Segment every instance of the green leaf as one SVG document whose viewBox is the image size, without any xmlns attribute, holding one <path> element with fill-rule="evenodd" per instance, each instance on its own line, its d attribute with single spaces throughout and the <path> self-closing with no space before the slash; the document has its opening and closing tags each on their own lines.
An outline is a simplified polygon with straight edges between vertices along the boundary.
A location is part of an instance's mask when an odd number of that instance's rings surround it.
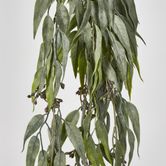
<svg viewBox="0 0 166 166">
<path fill-rule="evenodd" d="M 107 111 L 106 116 L 106 125 L 107 133 L 109 133 L 110 129 L 110 115 Z"/>
<path fill-rule="evenodd" d="M 62 71 L 61 65 L 58 60 L 56 60 L 55 65 L 55 76 L 54 91 L 54 97 L 56 97 L 58 93 L 60 86 L 61 81 Z"/>
<path fill-rule="evenodd" d="M 111 157 L 110 154 L 108 142 L 108 135 L 107 130 L 104 124 L 99 120 L 97 120 L 96 123 L 95 127 L 96 131 L 97 138 L 101 141 L 102 145 L 103 145 L 106 156 L 111 164 L 113 163 L 111 162 L 113 162 Z"/>
<path fill-rule="evenodd" d="M 84 81 L 86 73 L 86 68 L 87 64 L 86 63 L 85 51 L 86 50 L 82 49 L 79 55 L 78 62 L 78 66 L 79 70 L 80 82 L 82 88 L 84 85 Z"/>
<path fill-rule="evenodd" d="M 70 112 L 65 119 L 66 122 L 69 122 L 73 124 L 74 125 L 76 125 L 78 123 L 79 117 L 79 110 L 75 110 L 75 111 Z M 65 123 L 63 123 L 62 128 L 62 132 L 61 141 L 62 145 L 65 141 L 67 137 L 67 135 L 65 127 Z"/>
<path fill-rule="evenodd" d="M 132 65 L 128 65 L 127 72 L 127 79 L 125 83 L 126 89 L 128 90 L 128 94 L 131 100 L 132 87 L 132 83 L 133 73 L 133 66 Z"/>
<path fill-rule="evenodd" d="M 98 4 L 98 14 L 100 26 L 100 27 L 103 32 L 106 28 L 108 24 L 107 15 L 106 14 L 104 5 L 103 0 L 97 0 Z"/>
<path fill-rule="evenodd" d="M 65 33 L 67 30 L 69 25 L 69 21 L 70 19 L 69 14 L 67 8 L 63 5 L 65 4 L 60 3 L 62 4 L 58 4 L 57 8 L 56 17 L 56 22 L 58 23 L 59 27 L 61 30 L 62 31 Z"/>
<path fill-rule="evenodd" d="M 39 114 L 37 115 L 36 115 L 32 118 L 28 124 L 27 129 L 26 127 L 26 131 L 24 136 L 23 151 L 24 149 L 25 143 L 28 138 L 33 134 L 40 128 L 44 121 L 44 116 L 40 114 Z"/>
<path fill-rule="evenodd" d="M 34 166 L 36 158 L 38 154 L 40 146 L 40 143 L 38 137 L 34 136 L 30 139 L 28 146 L 26 158 L 26 166 Z"/>
<path fill-rule="evenodd" d="M 89 0 L 87 0 L 87 4 L 85 12 L 82 21 L 81 19 L 81 24 L 76 35 L 75 36 L 74 41 L 83 31 L 83 30 L 88 22 L 91 14 L 91 1 Z M 81 9 L 79 8 L 78 8 L 79 10 Z"/>
<path fill-rule="evenodd" d="M 121 142 L 118 140 L 116 140 L 116 145 L 115 158 L 115 166 L 119 166 L 123 165 L 121 164 L 124 163 L 123 157 L 124 159 L 123 153 L 124 155 L 123 149 L 121 145 Z"/>
<path fill-rule="evenodd" d="M 108 32 L 111 40 L 112 40 L 112 48 L 114 55 L 113 53 L 118 69 L 118 70 L 120 74 L 122 80 L 126 80 L 127 72 L 127 61 L 125 51 L 121 44 L 119 44 L 121 43 L 117 41 L 114 36 L 111 32 Z"/>
<path fill-rule="evenodd" d="M 59 150 L 61 149 L 61 140 L 62 128 L 62 124 L 61 117 L 60 116 L 56 114 L 56 116 L 55 114 L 52 121 L 51 130 L 51 131 L 54 143 L 54 147 L 53 148 L 57 147 L 55 148 Z"/>
<path fill-rule="evenodd" d="M 51 75 L 49 79 L 48 86 L 46 89 L 46 98 L 48 103 L 49 109 L 51 108 L 54 102 L 54 81 L 55 73 L 55 69 L 53 66 L 51 70 Z"/>
<path fill-rule="evenodd" d="M 117 76 L 115 71 L 113 67 L 112 66 L 111 61 L 110 63 L 107 59 L 104 63 L 103 68 L 104 68 L 104 72 L 106 76 L 107 79 L 113 82 L 114 82 L 114 84 L 118 91 L 119 89 L 120 91 L 119 83 L 117 79 Z"/>
<path fill-rule="evenodd" d="M 75 111 L 70 112 L 65 119 L 65 121 L 72 123 L 74 125 L 76 125 L 79 119 L 79 110 L 75 110 Z"/>
<path fill-rule="evenodd" d="M 82 159 L 83 160 L 83 164 L 85 164 L 86 166 L 87 161 L 86 163 L 85 150 L 82 137 L 80 130 L 74 125 L 71 123 L 67 122 L 66 121 L 65 126 L 67 133 L 68 137 L 73 145 L 78 154 Z"/>
<path fill-rule="evenodd" d="M 38 60 L 37 65 L 37 72 L 42 66 L 43 68 L 45 58 L 44 49 L 44 43 L 42 43 L 40 47 L 40 51 Z"/>
<path fill-rule="evenodd" d="M 32 88 L 31 92 L 32 94 L 35 93 L 39 86 L 40 85 L 42 76 L 44 71 L 44 67 L 41 67 L 40 70 L 39 68 L 35 74 L 34 79 L 32 84 Z"/>
<path fill-rule="evenodd" d="M 41 0 L 36 0 L 34 11 L 33 27 L 33 34 L 34 38 L 35 38 L 39 25 L 43 16 L 48 8 L 49 8 L 51 4 L 54 0 L 43 0 L 45 1 Z"/>
<path fill-rule="evenodd" d="M 43 41 L 48 42 L 52 40 L 53 39 L 54 29 L 54 24 L 52 18 L 48 15 L 47 15 L 44 20 L 43 27 L 42 31 Z"/>
<path fill-rule="evenodd" d="M 83 127 L 84 133 L 84 137 L 87 137 L 89 135 L 90 131 L 90 126 L 92 117 L 92 113 L 90 111 L 86 116 L 83 121 Z"/>
<path fill-rule="evenodd" d="M 111 29 L 113 23 L 114 13 L 113 15 L 114 5 L 114 1 L 112 0 L 106 0 L 108 1 L 104 1 L 104 5 L 107 18 L 108 22 L 109 29 Z"/>
<path fill-rule="evenodd" d="M 93 74 L 94 73 L 97 71 L 97 70 L 99 62 L 102 52 L 102 35 L 100 30 L 97 25 L 95 25 L 96 35 L 96 43 L 94 55 L 95 67 Z"/>
<path fill-rule="evenodd" d="M 96 146 L 93 140 L 92 136 L 90 136 L 86 139 L 85 143 L 85 147 L 88 159 L 89 159 L 92 165 L 97 166 L 105 166 L 104 162 L 102 158 L 101 153 L 100 154 L 98 150 L 97 152 Z"/>
<path fill-rule="evenodd" d="M 85 44 L 87 49 L 89 55 L 92 51 L 92 39 L 93 35 L 92 37 L 92 31 L 90 23 L 87 23 L 84 29 L 83 35 Z"/>
<path fill-rule="evenodd" d="M 126 49 L 127 53 L 127 57 L 129 62 L 131 63 L 133 62 L 132 53 L 130 45 L 129 37 L 127 31 L 126 27 L 124 23 L 120 17 L 115 15 L 114 18 L 114 24 L 113 29 L 116 35 L 118 36 L 119 40 L 125 49 Z"/>
<path fill-rule="evenodd" d="M 47 152 L 43 150 L 41 151 L 40 151 L 38 159 L 38 166 L 47 166 Z"/>
<path fill-rule="evenodd" d="M 75 7 L 76 5 L 75 9 L 75 13 L 77 24 L 77 25 L 79 28 L 83 19 L 84 8 L 83 3 L 82 1 L 78 0 L 74 0 L 75 2 Z"/>
<path fill-rule="evenodd" d="M 130 148 L 129 157 L 128 166 L 129 166 L 131 162 L 133 157 L 134 147 L 135 141 L 135 137 L 133 133 L 129 128 L 128 131 L 128 139 Z"/>
<path fill-rule="evenodd" d="M 78 48 L 79 45 L 77 41 L 75 44 L 74 43 L 71 49 L 71 57 L 73 70 L 75 78 L 77 77 L 78 63 L 78 56 L 79 58 L 78 54 L 79 56 L 78 52 L 79 46 Z"/>
<path fill-rule="evenodd" d="M 60 151 L 56 154 L 54 161 L 54 166 L 66 166 L 66 157 L 64 152 Z"/>
<path fill-rule="evenodd" d="M 62 33 L 62 41 L 63 55 L 62 63 L 63 69 L 63 74 L 62 81 L 64 78 L 65 72 L 68 58 L 69 46 L 69 40 L 65 34 L 65 33 L 62 32 L 61 35 Z"/>
<path fill-rule="evenodd" d="M 75 0 L 71 0 L 67 2 L 69 3 L 69 13 L 70 17 L 74 12 L 76 7 L 76 1 Z"/>
<path fill-rule="evenodd" d="M 132 103 L 128 102 L 126 104 L 127 109 L 126 107 L 128 114 L 128 115 L 131 121 L 135 135 L 136 135 L 138 145 L 137 148 L 138 155 L 139 155 L 139 151 L 140 139 L 140 129 L 139 114 L 137 109 Z"/>
<path fill-rule="evenodd" d="M 129 15 L 132 21 L 135 28 L 136 30 L 138 23 L 138 19 L 136 11 L 136 9 L 135 5 L 134 0 L 128 0 L 126 1 L 124 0 L 124 3 L 126 3 Z"/>
</svg>

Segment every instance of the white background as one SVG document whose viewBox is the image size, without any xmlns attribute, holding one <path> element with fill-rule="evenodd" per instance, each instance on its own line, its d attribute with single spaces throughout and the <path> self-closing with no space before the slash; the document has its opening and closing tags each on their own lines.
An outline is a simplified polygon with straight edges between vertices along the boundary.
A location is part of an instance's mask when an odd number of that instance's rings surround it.
<svg viewBox="0 0 166 166">
<path fill-rule="evenodd" d="M 39 37 L 34 41 L 32 37 L 32 25 L 34 0 L 10 0 L 8 1 L 0 0 L 0 166 L 25 166 L 25 152 L 21 153 L 23 137 L 26 126 L 28 122 L 33 115 L 31 101 L 25 97 L 30 93 L 31 84 L 35 70 L 41 38 Z M 164 166 L 166 162 L 165 152 L 166 144 L 166 109 L 166 99 L 165 94 L 166 78 L 165 74 L 166 70 L 166 25 L 165 21 L 166 11 L 166 0 L 155 1 L 135 0 L 140 21 L 139 30 L 140 34 L 143 36 L 147 43 L 145 47 L 139 40 L 139 57 L 144 83 L 139 80 L 136 71 L 134 79 L 132 103 L 133 101 L 136 105 L 140 113 L 141 123 L 141 138 L 140 159 L 135 155 L 132 166 Z M 64 98 L 63 113 L 65 114 L 75 108 L 78 103 L 77 96 L 73 97 L 73 93 L 77 90 L 78 82 L 73 80 L 71 67 L 69 64 L 65 80 L 67 83 L 65 92 L 60 94 Z M 38 109 L 36 113 L 42 112 L 43 111 Z M 37 36 L 41 36 L 40 31 Z"/>
</svg>

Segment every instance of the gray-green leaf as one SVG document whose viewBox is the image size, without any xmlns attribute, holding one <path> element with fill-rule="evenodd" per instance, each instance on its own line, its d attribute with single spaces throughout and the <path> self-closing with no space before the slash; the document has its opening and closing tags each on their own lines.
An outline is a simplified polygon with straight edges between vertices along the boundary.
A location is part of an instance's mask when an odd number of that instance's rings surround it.
<svg viewBox="0 0 166 166">
<path fill-rule="evenodd" d="M 62 32 L 61 35 L 62 33 L 62 43 L 63 53 L 62 64 L 63 68 L 63 72 L 62 81 L 64 78 L 65 72 L 68 58 L 69 46 L 69 40 L 65 34 L 65 33 Z"/>
<path fill-rule="evenodd" d="M 106 28 L 108 23 L 107 18 L 106 12 L 105 9 L 104 4 L 102 0 L 97 0 L 98 4 L 98 14 L 100 26 L 100 27 L 103 32 Z"/>
<path fill-rule="evenodd" d="M 129 128 L 128 131 L 128 138 L 130 149 L 129 153 L 129 157 L 128 166 L 129 166 L 133 157 L 134 147 L 135 141 L 135 137 L 133 133 Z"/>
<path fill-rule="evenodd" d="M 83 140 L 80 130 L 74 125 L 72 123 L 66 122 L 65 125 L 68 137 L 76 150 L 78 154 L 82 159 L 84 164 L 86 165 L 85 149 L 84 147 Z"/>
<path fill-rule="evenodd" d="M 30 140 L 28 146 L 26 158 L 26 166 L 34 166 L 36 158 L 38 154 L 40 146 L 40 144 L 39 140 L 37 136 L 33 136 Z"/>
<path fill-rule="evenodd" d="M 56 16 L 56 20 L 59 25 L 59 26 L 61 30 L 61 31 L 66 32 L 68 28 L 69 24 L 69 18 L 70 20 L 69 14 L 67 8 L 63 5 L 65 4 L 60 3 L 62 4 L 58 4 Z"/>
<path fill-rule="evenodd" d="M 122 80 L 126 80 L 127 72 L 127 60 L 124 48 L 123 47 L 120 43 L 120 42 L 117 41 L 114 36 L 111 32 L 107 32 L 109 33 L 109 36 L 112 41 L 112 49 L 114 53 L 114 57 L 118 68 L 118 70 L 120 73 L 120 75 Z"/>
<path fill-rule="evenodd" d="M 49 108 L 51 108 L 52 104 L 53 106 L 54 100 L 54 87 L 53 83 L 54 83 L 55 72 L 55 68 L 53 66 L 51 70 L 51 75 L 49 79 L 48 87 L 46 89 L 46 97 L 48 104 Z"/>
<path fill-rule="evenodd" d="M 128 102 L 127 101 L 126 105 L 128 113 L 128 115 L 131 121 L 133 128 L 135 134 L 137 139 L 138 144 L 137 149 L 138 154 L 139 156 L 139 151 L 140 137 L 140 129 L 139 114 L 137 109 L 132 103 Z"/>
<path fill-rule="evenodd" d="M 38 166 L 47 166 L 47 152 L 43 150 L 41 151 L 40 151 L 38 159 Z"/>
<path fill-rule="evenodd" d="M 54 166 L 66 166 L 66 157 L 64 152 L 60 151 L 56 154 L 54 161 Z"/>
<path fill-rule="evenodd" d="M 99 120 L 96 121 L 96 126 L 95 126 L 97 138 L 101 141 L 102 145 L 103 145 L 106 156 L 108 159 L 110 163 L 112 163 L 112 159 L 110 155 L 109 147 L 108 142 L 108 135 L 107 130 L 104 124 Z"/>
<path fill-rule="evenodd" d="M 39 114 L 37 115 L 36 115 L 32 118 L 28 124 L 24 137 L 23 150 L 25 145 L 26 140 L 40 128 L 44 121 L 44 116 Z"/>
<path fill-rule="evenodd" d="M 132 52 L 131 50 L 129 38 L 126 27 L 124 23 L 120 17 L 115 15 L 114 18 L 114 24 L 113 29 L 117 36 L 118 36 L 119 40 L 122 44 L 125 49 L 126 49 L 127 53 L 128 61 L 132 63 L 133 59 L 132 58 Z"/>
<path fill-rule="evenodd" d="M 105 166 L 104 162 L 102 158 L 101 153 L 100 154 L 96 148 L 96 146 L 93 140 L 92 136 L 89 136 L 85 141 L 85 145 L 87 156 L 90 161 L 92 165 L 97 166 Z"/>
<path fill-rule="evenodd" d="M 97 71 L 98 66 L 102 51 L 102 35 L 100 30 L 97 25 L 95 26 L 96 32 L 96 43 L 94 55 L 95 67 L 93 74 L 94 73 Z"/>
<path fill-rule="evenodd" d="M 43 27 L 42 31 L 43 41 L 48 42 L 52 40 L 54 32 L 54 24 L 52 18 L 48 15 L 47 15 L 44 20 Z"/>
<path fill-rule="evenodd" d="M 79 119 L 79 110 L 75 110 L 75 111 L 70 112 L 65 119 L 66 122 L 69 122 L 73 124 L 74 125 L 76 125 Z M 62 130 L 61 143 L 63 144 L 65 141 L 67 137 L 65 126 L 64 122 L 62 126 Z"/>
<path fill-rule="evenodd" d="M 46 11 L 50 6 L 51 4 L 54 0 L 43 0 L 45 1 L 41 0 L 36 0 L 34 11 L 34 15 L 33 26 L 33 34 L 34 38 L 35 38 L 38 28 L 42 18 Z"/>
<path fill-rule="evenodd" d="M 58 93 L 60 86 L 61 78 L 62 74 L 62 70 L 61 65 L 58 60 L 56 60 L 55 65 L 55 76 L 54 91 L 54 97 L 56 97 Z"/>
</svg>

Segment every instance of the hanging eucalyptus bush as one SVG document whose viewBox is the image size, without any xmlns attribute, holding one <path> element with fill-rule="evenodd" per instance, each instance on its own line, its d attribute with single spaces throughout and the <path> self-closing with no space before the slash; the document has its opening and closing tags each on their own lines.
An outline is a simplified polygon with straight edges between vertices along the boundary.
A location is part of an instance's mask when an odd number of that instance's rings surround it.
<svg viewBox="0 0 166 166">
<path fill-rule="evenodd" d="M 137 45 L 136 36 L 142 39 L 137 30 L 138 20 L 135 7 L 134 0 L 55 0 L 36 0 L 33 19 L 34 39 L 42 19 L 44 17 L 42 25 L 42 39 L 36 72 L 33 80 L 31 95 L 28 96 L 32 101 L 34 108 L 39 100 L 44 100 L 47 105 L 44 109 L 43 113 L 35 115 L 30 121 L 25 132 L 23 150 L 27 140 L 30 138 L 28 145 L 26 159 L 26 166 L 34 166 L 36 162 L 40 166 L 64 166 L 69 165 L 67 158 L 69 157 L 73 159 L 76 166 L 103 166 L 107 165 L 118 166 L 130 166 L 133 157 L 134 147 L 137 141 L 137 151 L 139 155 L 140 133 L 139 115 L 136 107 L 130 102 L 123 98 L 121 93 L 124 86 L 127 91 L 130 99 L 132 88 L 132 81 L 134 68 L 136 68 L 141 78 L 137 54 Z M 65 88 L 64 79 L 66 67 L 68 59 L 72 62 L 74 77 L 79 76 L 80 84 L 76 93 L 80 100 L 80 107 L 71 112 L 64 118 L 61 113 L 61 105 L 62 99 L 58 98 L 58 91 Z M 41 131 L 45 125 L 48 129 L 49 144 L 47 148 L 43 146 L 43 139 Z M 68 137 L 73 146 L 73 151 L 64 151 L 63 146 Z M 53 17 L 50 13 L 50 9 L 56 9 Z M 112 138 L 108 137 L 111 131 Z M 114 126 L 110 128 L 110 124 L 114 124 Z M 48 118 L 52 119 L 50 124 Z"/>
</svg>

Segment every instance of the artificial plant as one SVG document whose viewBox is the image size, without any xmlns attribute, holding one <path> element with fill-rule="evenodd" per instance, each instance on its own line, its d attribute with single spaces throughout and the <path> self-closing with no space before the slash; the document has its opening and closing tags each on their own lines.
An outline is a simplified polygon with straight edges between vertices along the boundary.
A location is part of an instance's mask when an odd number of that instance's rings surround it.
<svg viewBox="0 0 166 166">
<path fill-rule="evenodd" d="M 26 161 L 26 166 L 34 166 L 38 157 L 38 166 L 62 166 L 69 165 L 67 158 L 72 157 L 76 166 L 103 166 L 107 165 L 118 166 L 130 165 L 133 156 L 135 141 L 137 141 L 137 151 L 139 155 L 140 133 L 139 115 L 135 106 L 130 102 L 123 98 L 121 93 L 124 88 L 128 91 L 129 98 L 131 97 L 132 87 L 132 81 L 134 68 L 136 68 L 141 78 L 137 54 L 137 45 L 136 36 L 141 37 L 137 32 L 138 20 L 134 0 L 44 0 L 36 0 L 34 11 L 34 21 L 33 25 L 34 33 L 34 39 L 42 19 L 44 18 L 42 29 L 42 39 L 39 56 L 31 93 L 28 97 L 31 98 L 34 108 L 40 98 L 45 101 L 47 105 L 43 112 L 34 116 L 29 123 L 26 130 L 24 138 L 24 147 L 26 141 L 30 138 L 27 150 Z M 74 76 L 79 75 L 80 85 L 76 93 L 80 99 L 80 107 L 71 112 L 64 118 L 61 113 L 61 105 L 62 99 L 58 98 L 58 91 L 65 88 L 64 80 L 66 65 L 70 55 L 72 63 Z M 50 142 L 47 148 L 43 146 L 43 139 L 41 131 L 44 125 L 48 128 L 48 135 Z M 68 137 L 73 146 L 73 151 L 64 151 L 63 146 Z M 51 14 L 50 10 L 55 11 L 54 15 Z M 112 139 L 108 136 L 111 131 Z M 50 124 L 48 117 L 52 119 Z M 114 126 L 110 128 L 110 124 L 114 124 Z"/>
</svg>

